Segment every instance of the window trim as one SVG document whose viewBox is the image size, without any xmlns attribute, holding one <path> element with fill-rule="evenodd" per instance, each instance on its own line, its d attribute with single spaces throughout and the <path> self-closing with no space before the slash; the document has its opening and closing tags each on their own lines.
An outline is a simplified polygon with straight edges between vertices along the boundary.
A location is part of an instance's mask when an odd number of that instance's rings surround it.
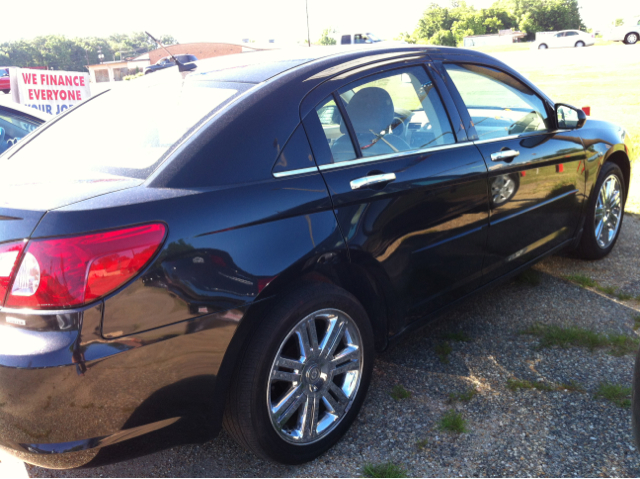
<svg viewBox="0 0 640 479">
<path fill-rule="evenodd" d="M 444 145 L 440 145 L 421 149 L 411 150 L 395 153 L 357 158 L 352 160 L 348 160 L 340 162 L 321 165 L 317 167 L 320 171 L 336 169 L 342 167 L 354 166 L 367 163 L 388 160 L 400 159 L 406 157 L 435 152 L 450 149 L 473 145 L 473 142 L 469 141 L 459 142 Z"/>
</svg>

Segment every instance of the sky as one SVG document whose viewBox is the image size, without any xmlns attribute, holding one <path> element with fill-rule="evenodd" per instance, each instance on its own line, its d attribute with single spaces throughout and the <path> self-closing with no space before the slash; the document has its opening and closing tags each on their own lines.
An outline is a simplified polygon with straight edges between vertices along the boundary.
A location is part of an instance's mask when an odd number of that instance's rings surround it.
<svg viewBox="0 0 640 479">
<path fill-rule="evenodd" d="M 28 9 L 31 14 L 14 15 L 12 21 L 0 24 L 0 42 L 28 39 L 41 35 L 60 34 L 70 37 L 84 37 L 89 36 L 106 37 L 112 34 L 146 30 L 155 35 L 171 34 L 181 43 L 208 41 L 220 41 L 237 42 L 244 38 L 262 41 L 273 39 L 280 43 L 293 42 L 307 38 L 305 0 L 183 0 L 179 1 L 113 0 L 106 2 L 88 2 L 84 0 L 66 0 L 62 2 L 47 0 L 31 0 L 17 3 L 17 9 Z M 308 0 L 310 38 L 316 41 L 324 28 L 332 27 L 339 32 L 371 32 L 384 39 L 391 40 L 402 32 L 414 30 L 418 20 L 432 0 Z M 640 15 L 640 0 L 579 0 L 582 17 L 588 27 L 605 28 L 614 18 Z M 481 8 L 488 8 L 495 0 L 467 0 L 468 4 Z M 443 5 L 449 5 L 449 0 L 436 0 Z"/>
</svg>

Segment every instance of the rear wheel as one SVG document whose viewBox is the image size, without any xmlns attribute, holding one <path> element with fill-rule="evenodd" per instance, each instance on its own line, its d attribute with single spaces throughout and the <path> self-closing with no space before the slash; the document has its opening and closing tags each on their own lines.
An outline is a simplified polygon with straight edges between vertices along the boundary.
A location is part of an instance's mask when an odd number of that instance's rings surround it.
<svg viewBox="0 0 640 479">
<path fill-rule="evenodd" d="M 1 91 L 5 94 L 9 94 L 10 93 L 10 89 L 4 89 Z"/>
<path fill-rule="evenodd" d="M 545 44 L 540 44 L 538 48 L 538 49 L 543 50 L 548 48 L 549 47 Z"/>
<path fill-rule="evenodd" d="M 577 43 L 576 41 L 575 47 L 583 47 L 585 46 L 584 42 L 580 41 L 578 41 Z"/>
<path fill-rule="evenodd" d="M 577 252 L 582 257 L 586 259 L 599 259 L 608 255 L 613 248 L 618 238 L 624 214 L 625 194 L 626 189 L 623 173 L 615 163 L 604 163 L 592 194 L 588 201 L 587 212 L 583 234 Z"/>
<path fill-rule="evenodd" d="M 624 42 L 627 44 L 632 45 L 638 42 L 639 38 L 639 36 L 637 33 L 633 32 L 626 35 L 625 38 Z"/>
<path fill-rule="evenodd" d="M 225 428 L 239 444 L 264 458 L 290 464 L 294 464 L 310 461 L 334 445 L 347 430 L 359 411 L 367 391 L 373 364 L 373 334 L 366 312 L 353 296 L 338 287 L 323 283 L 303 287 L 280 303 L 264 318 L 248 341 L 229 392 L 224 422 Z"/>
</svg>

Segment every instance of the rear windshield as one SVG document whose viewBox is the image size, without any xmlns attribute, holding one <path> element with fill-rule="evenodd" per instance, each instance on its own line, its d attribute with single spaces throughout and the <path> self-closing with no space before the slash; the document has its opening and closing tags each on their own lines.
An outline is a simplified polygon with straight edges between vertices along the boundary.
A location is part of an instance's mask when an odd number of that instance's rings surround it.
<svg viewBox="0 0 640 479">
<path fill-rule="evenodd" d="M 2 158 L 27 169 L 50 170 L 56 174 L 66 171 L 76 174 L 84 172 L 99 172 L 145 180 L 165 158 L 167 153 L 199 124 L 207 119 L 228 102 L 253 86 L 248 84 L 194 81 L 188 77 L 184 78 L 176 69 L 169 69 L 119 84 L 114 88 L 78 106 L 64 117 L 45 128 L 34 138 L 16 151 L 11 150 Z"/>
</svg>

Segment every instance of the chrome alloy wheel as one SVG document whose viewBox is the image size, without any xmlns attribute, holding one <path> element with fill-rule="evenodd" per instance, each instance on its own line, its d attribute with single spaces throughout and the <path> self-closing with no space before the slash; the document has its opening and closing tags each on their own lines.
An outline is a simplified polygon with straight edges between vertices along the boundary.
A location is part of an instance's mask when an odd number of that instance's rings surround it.
<svg viewBox="0 0 640 479">
<path fill-rule="evenodd" d="M 501 204 L 509 200 L 513 196 L 515 189 L 515 183 L 512 178 L 508 175 L 502 175 L 497 177 L 493 180 L 491 188 L 491 192 L 494 204 L 497 205 Z"/>
<path fill-rule="evenodd" d="M 609 175 L 602 184 L 596 203 L 594 221 L 596 242 L 600 248 L 605 249 L 610 245 L 615 238 L 619 228 L 622 215 L 623 194 L 620 181 L 616 175 Z"/>
<path fill-rule="evenodd" d="M 361 335 L 355 322 L 345 313 L 336 309 L 323 309 L 307 316 L 292 329 L 280 346 L 270 371 L 267 395 L 267 401 L 272 425 L 281 438 L 293 444 L 310 444 L 327 436 L 347 414 L 357 394 L 363 369 L 363 356 Z"/>
</svg>

